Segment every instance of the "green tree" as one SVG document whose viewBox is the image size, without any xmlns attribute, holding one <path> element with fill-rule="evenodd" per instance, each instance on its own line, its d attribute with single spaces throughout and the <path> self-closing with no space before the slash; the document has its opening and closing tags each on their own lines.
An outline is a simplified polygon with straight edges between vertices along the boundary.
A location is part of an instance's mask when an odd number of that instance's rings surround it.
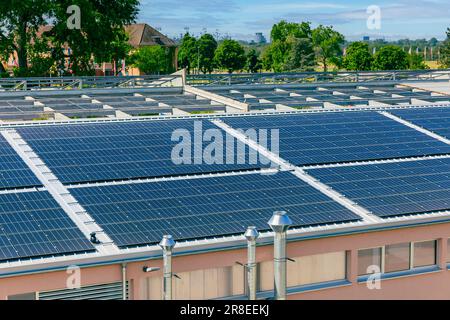
<svg viewBox="0 0 450 320">
<path fill-rule="evenodd" d="M 343 67 L 348 70 L 360 71 L 364 71 L 371 70 L 372 65 L 373 61 L 373 57 L 369 50 L 369 45 L 364 42 L 352 42 L 347 48 L 346 55 L 343 60 Z"/>
<path fill-rule="evenodd" d="M 291 70 L 300 71 L 314 71 L 316 64 L 315 54 L 313 46 L 311 39 L 307 38 L 301 38 L 289 37 L 288 42 L 290 46 L 290 53 L 284 68 L 287 71 L 293 71 Z"/>
<path fill-rule="evenodd" d="M 44 25 L 51 11 L 52 0 L 23 0 L 19 1 L 13 0 L 0 0 L 0 54 L 6 61 L 14 51 L 17 53 L 20 73 L 25 73 L 28 67 L 28 52 L 32 46 L 32 39 L 34 39 L 39 26 Z"/>
<path fill-rule="evenodd" d="M 52 75 L 55 73 L 54 67 L 58 64 L 57 60 L 54 54 L 49 54 L 48 47 L 49 43 L 45 37 L 43 38 L 38 38 L 34 40 L 33 46 L 30 47 L 28 54 L 29 66 L 27 71 L 25 75 L 33 77 L 44 77 Z M 15 71 L 16 75 L 20 69 Z M 23 73 L 19 72 L 19 75 L 23 75 Z"/>
<path fill-rule="evenodd" d="M 346 41 L 343 35 L 336 31 L 330 26 L 323 26 L 321 25 L 312 31 L 312 38 L 316 53 L 317 57 L 322 64 L 324 72 L 327 72 L 329 63 L 338 64 L 340 59 L 342 55 L 341 45 Z"/>
<path fill-rule="evenodd" d="M 124 26 L 134 22 L 138 12 L 139 0 L 112 0 L 108 1 L 88 0 L 53 0 L 52 17 L 54 26 L 47 36 L 50 37 L 55 48 L 70 47 L 72 53 L 70 57 L 73 72 L 78 75 L 89 74 L 93 74 L 92 65 L 92 57 L 100 57 L 96 60 L 105 60 L 100 62 L 109 62 L 104 59 L 110 58 L 105 52 L 113 52 L 118 48 L 123 46 L 117 42 L 126 42 L 126 38 L 122 35 Z M 67 24 L 68 14 L 65 12 L 70 5 L 77 5 L 81 10 L 81 29 L 68 29 Z"/>
<path fill-rule="evenodd" d="M 178 53 L 178 58 L 179 64 L 181 68 L 185 68 L 189 74 L 192 68 L 196 65 L 195 58 L 197 54 L 197 40 L 188 33 L 186 33 L 183 38 L 180 45 Z"/>
<path fill-rule="evenodd" d="M 247 54 L 246 59 L 246 70 L 251 73 L 255 73 L 259 72 L 262 68 L 261 59 L 260 61 L 259 56 L 255 49 L 251 49 Z"/>
<path fill-rule="evenodd" d="M 311 27 L 309 22 L 293 23 L 283 20 L 273 26 L 271 32 L 271 37 L 272 43 L 263 53 L 262 59 L 264 68 L 267 70 L 272 70 L 275 72 L 287 71 L 297 64 L 299 64 L 292 60 L 295 59 L 295 52 L 299 49 L 297 41 L 292 39 L 311 39 L 312 35 Z M 303 46 L 306 41 L 302 41 Z M 297 54 L 296 58 L 300 58 Z M 294 44 L 297 47 L 293 48 Z"/>
<path fill-rule="evenodd" d="M 215 56 L 215 61 L 218 67 L 227 70 L 230 74 L 237 70 L 241 70 L 245 67 L 246 61 L 246 57 L 244 49 L 240 43 L 234 40 L 226 39 L 219 46 L 216 51 Z"/>
<path fill-rule="evenodd" d="M 447 38 L 443 43 L 440 49 L 441 57 L 439 62 L 442 67 L 445 68 L 450 68 L 450 28 L 448 28 L 447 31 Z"/>
<path fill-rule="evenodd" d="M 5 69 L 1 61 L 0 62 L 0 78 L 4 78 L 9 77 L 9 74 Z"/>
<path fill-rule="evenodd" d="M 214 62 L 215 52 L 217 48 L 218 44 L 214 38 L 211 34 L 204 34 L 198 39 L 197 44 L 198 55 L 197 57 L 198 61 L 197 62 L 197 67 L 204 73 L 211 73 L 214 69 Z"/>
<path fill-rule="evenodd" d="M 422 55 L 419 55 L 415 53 L 411 53 L 413 54 L 408 54 L 408 59 L 409 69 L 414 70 L 418 70 L 429 69 L 429 68 L 425 63 Z"/>
<path fill-rule="evenodd" d="M 132 50 L 132 46 L 128 43 L 129 37 L 126 33 L 124 29 L 118 30 L 114 37 L 113 41 L 110 42 L 105 49 L 105 51 L 98 53 L 95 57 L 96 61 L 100 63 L 103 62 L 113 62 L 117 66 L 116 71 L 117 72 L 119 61 L 127 58 Z"/>
<path fill-rule="evenodd" d="M 135 51 L 130 58 L 130 62 L 133 66 L 137 67 L 140 71 L 146 74 L 157 74 L 166 73 L 170 58 L 168 53 L 166 49 L 160 46 L 145 46 L 147 47 L 142 47 Z"/>
<path fill-rule="evenodd" d="M 392 45 L 388 45 L 379 49 L 374 56 L 373 69 L 378 70 L 406 70 L 409 66 L 409 62 L 407 53 L 403 51 L 400 47 Z"/>
<path fill-rule="evenodd" d="M 273 42 L 267 47 L 262 56 L 263 65 L 264 69 L 269 70 L 276 72 L 281 72 L 285 70 L 285 66 L 289 58 L 290 46 L 287 42 L 277 40 Z"/>
<path fill-rule="evenodd" d="M 436 47 L 439 43 L 439 41 L 434 37 L 433 37 L 428 41 L 428 45 L 434 47 Z"/>
<path fill-rule="evenodd" d="M 309 22 L 295 23 L 291 23 L 283 20 L 276 24 L 272 27 L 271 34 L 271 41 L 287 41 L 288 37 L 292 36 L 296 38 L 311 38 L 311 27 Z"/>
</svg>

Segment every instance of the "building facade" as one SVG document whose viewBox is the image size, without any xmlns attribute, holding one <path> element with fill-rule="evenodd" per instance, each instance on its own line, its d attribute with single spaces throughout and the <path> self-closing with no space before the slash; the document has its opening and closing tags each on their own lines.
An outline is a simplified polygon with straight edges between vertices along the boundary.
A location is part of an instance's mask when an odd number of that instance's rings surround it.
<svg viewBox="0 0 450 320">
<path fill-rule="evenodd" d="M 447 286 L 450 276 L 447 266 L 450 256 L 448 243 L 450 236 L 450 223 L 444 223 L 382 229 L 369 232 L 364 231 L 340 235 L 326 235 L 298 240 L 292 234 L 287 249 L 288 257 L 294 261 L 288 262 L 287 277 L 288 299 L 450 299 L 450 291 Z M 66 289 L 74 273 L 63 266 L 47 271 L 26 271 L 3 275 L 0 281 L 0 299 L 43 299 L 67 297 L 103 298 L 113 297 L 122 300 L 123 281 L 126 281 L 127 299 L 138 300 L 160 300 L 162 296 L 162 270 L 148 273 L 142 271 L 145 266 L 162 268 L 162 260 L 158 255 L 146 261 L 145 255 L 133 261 L 99 262 L 89 266 L 80 264 L 80 289 Z M 233 250 L 226 247 L 217 250 L 206 248 L 196 253 L 186 253 L 184 248 L 174 255 L 173 270 L 178 277 L 173 280 L 173 299 L 199 300 L 206 299 L 246 299 L 246 278 L 244 268 L 235 262 L 246 263 L 247 255 L 244 241 L 237 241 Z M 273 297 L 273 245 L 262 243 L 257 249 L 258 275 L 258 299 L 269 299 Z M 380 278 L 375 273 L 368 281 L 367 270 L 368 266 L 377 266 L 381 272 Z"/>
</svg>

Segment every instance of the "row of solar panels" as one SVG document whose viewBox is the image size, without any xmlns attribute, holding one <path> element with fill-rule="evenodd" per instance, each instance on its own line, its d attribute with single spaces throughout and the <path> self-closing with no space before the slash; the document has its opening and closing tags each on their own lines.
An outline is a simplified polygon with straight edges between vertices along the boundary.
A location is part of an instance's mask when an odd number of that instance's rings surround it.
<svg viewBox="0 0 450 320">
<path fill-rule="evenodd" d="M 68 94 L 64 95 L 41 95 L 33 97 L 33 100 L 25 100 L 25 98 L 13 98 L 8 95 L 0 97 L 0 120 L 30 120 L 51 117 L 54 112 L 60 113 L 68 117 L 73 118 L 111 117 L 116 115 L 116 109 L 132 116 L 142 116 L 168 114 L 173 114 L 173 107 L 188 112 L 206 112 L 225 111 L 225 105 L 214 103 L 210 100 L 206 99 L 201 99 L 194 95 L 172 92 L 166 93 L 157 91 L 154 93 L 143 93 L 136 96 L 131 90 L 129 93 L 119 94 L 103 94 L 95 93 L 88 96 L 72 95 Z"/>
<path fill-rule="evenodd" d="M 201 99 L 194 95 L 182 94 L 180 90 L 176 89 L 168 92 L 160 91 L 136 93 L 132 91 L 121 93 L 90 93 L 89 97 L 85 96 L 69 94 L 59 95 L 45 95 L 33 96 L 34 100 L 12 99 L 10 95 L 0 96 L 0 120 L 28 120 L 53 118 L 55 112 L 71 118 L 117 117 L 116 109 L 132 116 L 143 116 L 169 114 L 173 114 L 173 108 L 177 108 L 189 113 L 196 112 L 226 112 L 226 106 L 207 99 Z M 303 86 L 247 86 L 247 88 L 227 89 L 210 87 L 206 89 L 215 93 L 250 105 L 250 110 L 275 110 L 281 105 L 293 108 L 322 108 L 332 106 L 366 106 L 378 104 L 403 105 L 427 103 L 450 103 L 450 96 L 423 90 L 417 90 L 403 86 L 389 85 L 384 86 L 369 84 L 362 86 L 351 84 L 345 85 L 341 84 L 337 86 L 328 86 L 324 87 L 319 85 Z M 36 101 L 43 105 L 33 106 Z"/>
<path fill-rule="evenodd" d="M 201 121 L 201 129 L 194 119 L 178 120 L 24 127 L 16 128 L 18 132 L 62 182 L 68 185 L 72 194 L 120 248 L 157 243 L 164 233 L 172 233 L 177 240 L 197 239 L 241 233 L 250 224 L 267 231 L 266 222 L 274 210 L 287 209 L 296 227 L 355 221 L 361 218 L 288 172 L 266 175 L 248 171 L 267 166 L 267 159 L 253 164 L 235 162 L 231 164 L 187 164 L 175 165 L 172 161 L 172 151 L 177 142 L 172 139 L 173 133 L 180 129 L 194 135 L 216 127 L 209 121 Z M 334 112 L 330 113 L 228 117 L 221 120 L 235 128 L 279 129 L 279 156 L 298 166 L 305 166 L 308 172 L 380 217 L 450 210 L 450 159 L 411 161 L 398 163 L 316 169 L 310 165 L 450 154 L 449 145 L 374 112 Z M 0 184 L 0 261 L 30 257 L 91 251 L 95 249 L 46 191 L 11 191 L 23 187 L 39 187 L 41 184 L 5 140 L 0 136 Z M 390 111 L 396 115 L 449 138 L 450 108 L 423 108 Z M 186 177 L 174 180 L 96 186 L 80 185 L 88 182 L 111 181 L 224 172 L 247 171 L 236 174 L 198 178 Z M 237 151 L 237 142 L 231 147 Z M 244 155 L 248 161 L 248 148 Z"/>
<path fill-rule="evenodd" d="M 352 84 L 345 86 L 327 86 L 325 87 L 318 85 L 308 87 L 302 86 L 259 86 L 235 89 L 211 88 L 205 88 L 214 93 L 242 102 L 248 103 L 251 110 L 258 110 L 275 109 L 278 104 L 294 108 L 325 107 L 330 104 L 341 106 L 370 106 L 374 100 L 378 103 L 394 105 L 411 104 L 417 104 L 421 101 L 425 101 L 429 103 L 450 103 L 450 95 L 432 93 L 430 91 L 414 89 L 405 86 L 391 85 L 390 86 L 368 85 L 360 86 Z"/>
</svg>

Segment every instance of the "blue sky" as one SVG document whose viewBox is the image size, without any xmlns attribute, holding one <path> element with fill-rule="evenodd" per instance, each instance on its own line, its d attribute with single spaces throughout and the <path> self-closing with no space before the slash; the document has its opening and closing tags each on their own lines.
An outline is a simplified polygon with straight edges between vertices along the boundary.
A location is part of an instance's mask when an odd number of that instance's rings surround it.
<svg viewBox="0 0 450 320">
<path fill-rule="evenodd" d="M 267 36 L 273 24 L 282 19 L 290 21 L 310 21 L 314 25 L 321 24 L 332 25 L 351 40 L 359 39 L 364 35 L 369 35 L 373 37 L 383 37 L 389 40 L 407 37 L 414 39 L 436 37 L 440 39 L 444 38 L 446 28 L 450 26 L 450 0 L 374 0 L 370 1 L 362 0 L 305 0 L 197 0 L 141 0 L 141 11 L 138 22 L 144 22 L 161 29 L 163 33 L 173 36 L 183 33 L 185 27 L 189 27 L 192 34 L 200 34 L 205 27 L 208 32 L 226 34 L 239 39 L 254 39 L 254 32 L 262 32 Z M 381 30 L 369 30 L 367 26 L 367 8 L 372 5 L 378 5 L 381 10 Z"/>
</svg>

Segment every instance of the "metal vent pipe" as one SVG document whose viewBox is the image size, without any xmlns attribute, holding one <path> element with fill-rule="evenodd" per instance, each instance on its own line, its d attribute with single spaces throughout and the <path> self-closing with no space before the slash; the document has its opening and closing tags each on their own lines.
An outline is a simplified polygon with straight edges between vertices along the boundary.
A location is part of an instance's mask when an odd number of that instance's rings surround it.
<svg viewBox="0 0 450 320">
<path fill-rule="evenodd" d="M 286 300 L 287 274 L 287 264 L 286 266 L 287 258 L 286 254 L 287 232 L 288 228 L 293 224 L 291 220 L 284 211 L 276 211 L 272 216 L 268 223 L 271 228 L 274 232 L 274 282 L 275 300 Z"/>
<path fill-rule="evenodd" d="M 127 265 L 126 263 L 122 263 L 122 298 L 123 300 L 127 300 Z"/>
<path fill-rule="evenodd" d="M 171 235 L 165 235 L 159 244 L 163 251 L 163 272 L 164 276 L 163 277 L 163 300 L 172 300 L 172 280 L 173 276 L 172 269 L 172 255 L 173 249 L 176 243 Z"/>
<path fill-rule="evenodd" d="M 256 300 L 257 275 L 256 252 L 256 241 L 259 236 L 259 234 L 255 226 L 250 226 L 247 230 L 244 235 L 247 239 L 248 251 L 247 274 L 247 280 L 248 296 L 249 300 Z"/>
</svg>

